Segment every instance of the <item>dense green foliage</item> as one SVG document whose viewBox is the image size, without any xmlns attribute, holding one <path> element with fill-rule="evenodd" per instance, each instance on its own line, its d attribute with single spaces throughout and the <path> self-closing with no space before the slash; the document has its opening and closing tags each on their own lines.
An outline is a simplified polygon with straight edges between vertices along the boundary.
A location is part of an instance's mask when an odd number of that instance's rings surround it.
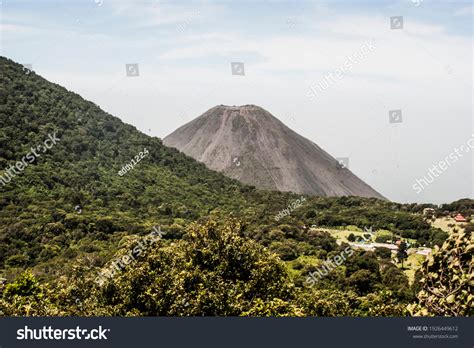
<svg viewBox="0 0 474 348">
<path fill-rule="evenodd" d="M 436 247 L 434 253 L 427 258 L 421 269 L 421 289 L 417 295 L 419 303 L 410 307 L 413 314 L 427 316 L 427 315 L 438 316 L 446 315 L 459 316 L 472 316 L 474 313 L 474 274 L 473 270 L 474 260 L 474 239 L 472 234 L 462 232 L 452 234 L 440 248 Z"/>
<path fill-rule="evenodd" d="M 447 204 L 442 204 L 438 209 L 438 214 L 445 213 L 445 212 L 454 213 L 459 213 L 464 215 L 464 216 L 469 218 L 470 216 L 474 215 L 474 200 L 470 199 L 460 199 L 460 200 Z"/>
<path fill-rule="evenodd" d="M 276 256 L 254 241 L 242 236 L 242 226 L 234 219 L 220 225 L 213 220 L 203 224 L 192 224 L 183 238 L 178 241 L 161 241 L 146 250 L 116 276 L 102 283 L 96 281 L 100 269 L 94 268 L 92 273 L 89 266 L 84 263 L 77 265 L 71 274 L 62 277 L 50 286 L 42 285 L 29 273 L 25 273 L 3 289 L 3 297 L 0 301 L 0 312 L 6 315 L 107 315 L 140 316 L 147 315 L 198 316 L 202 315 L 283 316 L 323 315 L 330 316 L 355 315 L 406 315 L 405 306 L 391 288 L 391 284 L 370 294 L 365 286 L 363 296 L 359 295 L 357 289 L 299 289 L 294 286 L 283 265 Z M 347 271 L 352 274 L 371 268 L 379 277 L 377 260 L 372 255 L 363 254 L 352 259 Z M 131 237 L 126 239 L 116 256 L 121 257 L 137 246 L 139 238 Z M 399 285 L 393 276 L 385 271 L 381 273 L 398 289 Z M 364 278 L 354 282 L 365 283 Z"/>
<path fill-rule="evenodd" d="M 160 139 L 145 135 L 72 92 L 45 80 L 33 72 L 26 74 L 20 65 L 0 57 L 0 175 L 55 132 L 60 141 L 0 188 L 0 274 L 7 282 L 0 285 L 0 314 L 7 315 L 386 315 L 404 315 L 406 305 L 415 298 L 404 274 L 380 253 L 357 252 L 316 286 L 309 289 L 304 283 L 307 273 L 327 259 L 341 253 L 347 245 L 338 245 L 333 237 L 321 228 L 353 226 L 387 230 L 400 237 L 413 239 L 420 245 L 441 245 L 447 234 L 434 228 L 419 214 L 419 206 L 403 205 L 381 200 L 355 197 L 307 197 L 304 204 L 276 223 L 274 216 L 301 195 L 257 190 L 213 171 L 174 149 L 165 147 Z M 101 287 L 94 280 L 98 272 L 151 231 L 153 226 L 160 226 L 166 233 L 161 241 L 148 250 L 129 267 Z M 123 177 L 117 172 L 144 148 L 150 153 Z"/>
</svg>

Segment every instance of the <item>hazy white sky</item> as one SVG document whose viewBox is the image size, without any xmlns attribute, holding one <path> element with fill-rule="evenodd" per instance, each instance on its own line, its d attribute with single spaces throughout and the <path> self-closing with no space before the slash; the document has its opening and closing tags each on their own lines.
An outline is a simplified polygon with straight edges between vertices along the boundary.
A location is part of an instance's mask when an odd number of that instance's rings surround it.
<svg viewBox="0 0 474 348">
<path fill-rule="evenodd" d="M 180 126 L 218 104 L 236 105 L 255 104 L 265 108 L 291 128 L 319 145 L 335 157 L 349 157 L 351 170 L 389 199 L 402 202 L 445 202 L 473 196 L 473 150 L 464 153 L 419 194 L 413 187 L 415 180 L 429 175 L 429 169 L 472 138 L 472 2 L 452 2 L 421 0 L 389 1 L 278 2 L 266 1 L 208 1 L 192 2 L 87 0 L 83 1 L 20 1 L 2 0 L 1 5 L 1 54 L 20 63 L 31 64 L 37 73 L 74 91 L 148 134 L 162 138 Z M 139 63 L 139 77 L 127 77 L 125 70 L 126 63 Z M 231 62 L 244 62 L 245 76 L 231 75 Z M 389 110 L 402 110 L 402 123 L 389 123 Z M 403 29 L 390 29 L 393 16 L 403 16 Z M 326 88 L 313 97 L 310 87 L 318 84 Z M 339 74 L 330 81 L 327 74 L 335 74 Z M 368 41 L 372 49 L 365 50 Z"/>
</svg>

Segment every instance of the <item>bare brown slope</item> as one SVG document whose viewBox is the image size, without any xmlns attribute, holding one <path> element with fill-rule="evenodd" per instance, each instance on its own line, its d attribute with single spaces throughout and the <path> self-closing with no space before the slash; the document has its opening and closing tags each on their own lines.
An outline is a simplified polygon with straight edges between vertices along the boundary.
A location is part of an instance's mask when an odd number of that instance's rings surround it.
<svg viewBox="0 0 474 348">
<path fill-rule="evenodd" d="M 259 188 L 324 196 L 342 196 L 351 195 L 384 199 L 385 198 L 347 169 L 343 168 L 334 158 L 314 143 L 291 130 L 276 118 L 262 108 L 252 105 L 238 106 L 225 106 L 221 105 L 213 108 L 194 120 L 179 128 L 163 140 L 166 146 L 174 147 L 197 160 L 203 162 L 211 169 L 222 172 L 228 176 Z"/>
</svg>

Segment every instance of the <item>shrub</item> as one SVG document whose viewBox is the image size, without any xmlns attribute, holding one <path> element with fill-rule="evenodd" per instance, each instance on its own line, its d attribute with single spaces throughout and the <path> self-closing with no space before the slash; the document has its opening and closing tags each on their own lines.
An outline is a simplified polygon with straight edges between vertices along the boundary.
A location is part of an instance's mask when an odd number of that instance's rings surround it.
<svg viewBox="0 0 474 348">
<path fill-rule="evenodd" d="M 383 247 L 377 247 L 374 252 L 376 256 L 382 259 L 390 259 L 391 257 L 391 251 L 389 248 Z"/>
<path fill-rule="evenodd" d="M 474 303 L 473 286 L 474 282 L 473 267 L 473 254 L 474 248 L 473 237 L 465 233 L 453 233 L 440 248 L 436 246 L 434 252 L 428 256 L 422 266 L 422 272 L 420 282 L 422 290 L 417 293 L 418 300 L 418 304 L 412 304 L 409 308 L 412 315 L 435 316 L 473 316 Z"/>
<path fill-rule="evenodd" d="M 68 288 L 63 294 L 64 299 L 70 299 L 77 295 L 83 304 L 82 315 L 158 316 L 203 316 L 273 315 L 271 316 L 299 315 L 302 311 L 294 305 L 294 288 L 280 260 L 255 242 L 240 236 L 241 228 L 239 221 L 231 220 L 221 224 L 211 220 L 204 224 L 194 224 L 189 227 L 183 240 L 169 242 L 162 240 L 147 248 L 140 257 L 135 258 L 133 267 L 128 267 L 101 285 L 96 284 L 84 274 L 66 282 Z M 117 255 L 124 255 L 134 248 L 136 241 L 129 241 Z M 63 311 L 70 311 L 70 304 L 65 301 Z"/>
</svg>

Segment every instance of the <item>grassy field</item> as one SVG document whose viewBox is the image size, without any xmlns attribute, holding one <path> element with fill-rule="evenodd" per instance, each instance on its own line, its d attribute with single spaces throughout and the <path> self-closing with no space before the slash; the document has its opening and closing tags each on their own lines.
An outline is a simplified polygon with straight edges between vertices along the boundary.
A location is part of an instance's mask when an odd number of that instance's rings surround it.
<svg viewBox="0 0 474 348">
<path fill-rule="evenodd" d="M 356 227 L 350 226 L 346 226 L 343 228 L 335 228 L 331 229 L 327 228 L 318 228 L 318 230 L 323 230 L 331 234 L 336 239 L 338 244 L 344 243 L 349 243 L 347 238 L 351 233 L 358 237 L 362 238 L 362 236 L 368 233 Z M 425 258 L 426 257 L 412 252 L 404 262 L 403 271 L 408 278 L 411 285 L 413 283 L 415 274 L 420 267 Z M 318 264 L 318 259 L 310 256 L 301 256 L 297 259 L 292 261 L 286 262 L 287 269 L 292 277 L 295 278 L 301 275 L 301 271 L 294 268 L 300 268 L 296 265 L 300 264 L 307 265 L 307 264 L 316 265 Z M 372 237 L 372 242 L 374 242 L 376 236 L 386 235 L 391 237 L 392 233 L 387 230 L 377 230 L 376 233 Z M 403 238 L 409 243 L 414 244 L 416 240 Z M 401 263 L 396 263 L 397 266 L 401 268 Z M 453 223 L 450 221 L 445 223 L 446 229 L 448 223 Z M 394 263 L 397 261 L 391 255 Z"/>
<path fill-rule="evenodd" d="M 432 226 L 440 229 L 448 233 L 452 233 L 454 228 L 456 228 L 461 231 L 461 225 L 463 225 L 463 223 L 459 223 L 454 220 L 454 218 L 448 217 L 442 217 L 444 218 L 439 218 L 432 222 Z M 454 225 L 453 227 L 449 227 L 450 224 Z"/>
<path fill-rule="evenodd" d="M 347 238 L 352 232 L 356 238 L 358 237 L 362 239 L 363 235 L 368 233 L 364 232 L 362 232 L 347 230 L 338 230 L 328 229 L 330 230 L 326 230 L 340 243 L 344 242 L 348 243 L 349 242 Z"/>
<path fill-rule="evenodd" d="M 322 230 L 327 232 L 330 233 L 337 241 L 339 245 L 343 242 L 349 243 L 347 242 L 349 242 L 347 238 L 351 233 L 355 235 L 354 236 L 362 238 L 364 234 L 368 234 L 361 229 L 355 226 L 343 226 L 345 227 L 335 228 L 317 228 L 318 230 Z"/>
<path fill-rule="evenodd" d="M 347 238 L 351 233 L 358 237 L 362 238 L 368 232 L 365 232 L 360 229 L 354 229 L 345 227 L 345 229 L 328 229 L 326 228 L 322 230 L 329 232 L 339 243 L 345 242 L 347 243 L 349 242 Z M 392 232 L 385 230 L 377 230 L 375 234 L 372 237 L 372 242 L 375 242 L 375 238 L 379 236 L 387 236 L 392 237 Z M 417 240 L 403 238 L 413 245 Z"/>
<path fill-rule="evenodd" d="M 404 267 L 403 271 L 408 278 L 408 279 L 411 285 L 413 283 L 416 271 L 421 267 L 421 265 L 425 258 L 425 256 L 413 253 L 413 254 L 409 255 L 407 259 L 404 262 Z M 401 264 L 397 264 L 399 268 L 401 268 Z"/>
</svg>

